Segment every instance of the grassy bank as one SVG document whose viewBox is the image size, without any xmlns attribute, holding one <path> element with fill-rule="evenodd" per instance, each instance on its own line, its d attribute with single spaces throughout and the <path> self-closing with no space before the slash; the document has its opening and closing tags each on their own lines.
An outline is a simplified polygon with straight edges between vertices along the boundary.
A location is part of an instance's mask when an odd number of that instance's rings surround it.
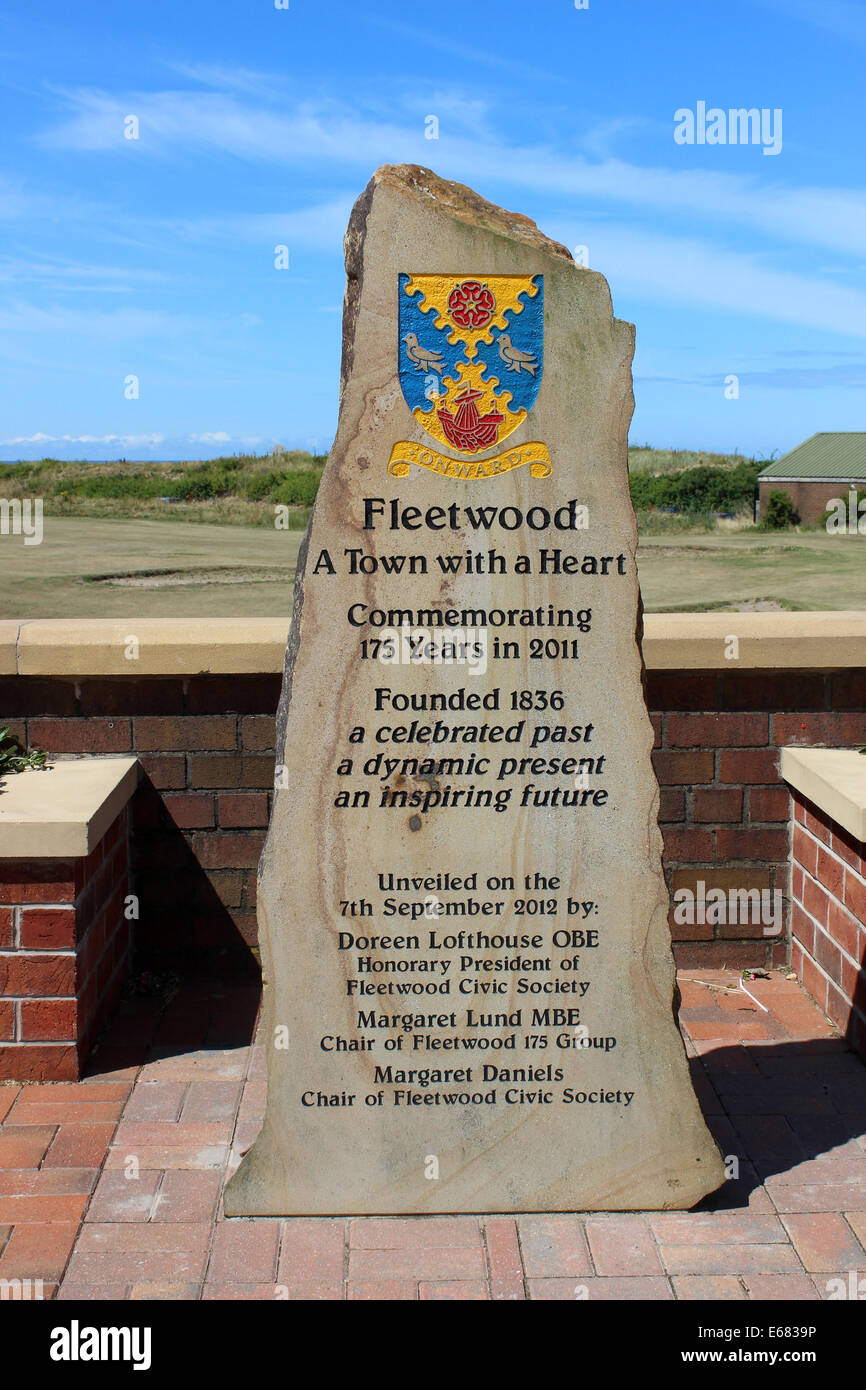
<svg viewBox="0 0 866 1390">
<path fill-rule="evenodd" d="M 202 462 L 69 462 L 47 459 L 34 463 L 0 465 L 0 488 L 5 497 L 42 497 L 45 516 L 134 518 L 149 517 L 195 523 L 274 527 L 275 506 L 285 507 L 288 530 L 305 529 L 326 458 L 303 451 L 282 451 L 266 455 L 239 455 Z"/>
<path fill-rule="evenodd" d="M 202 524 L 273 527 L 276 506 L 283 507 L 287 530 L 305 529 L 326 458 L 303 451 L 280 451 L 266 455 L 237 455 L 204 462 L 69 462 L 47 459 L 34 463 L 0 464 L 0 488 L 4 497 L 42 497 L 47 517 L 144 518 Z M 633 499 L 644 530 L 661 534 L 683 528 L 675 519 L 687 512 L 690 525 L 713 525 L 712 512 L 733 511 L 748 519 L 759 463 L 738 456 L 652 449 L 643 445 L 628 450 Z"/>
<path fill-rule="evenodd" d="M 3 569 L 0 581 L 0 617 L 288 615 L 299 543 L 326 460 L 305 452 L 283 452 L 187 463 L 69 463 L 49 460 L 0 468 L 0 497 L 44 498 L 44 542 L 32 547 L 15 535 L 1 536 Z M 631 479 L 640 535 L 638 561 L 645 606 L 651 611 L 767 606 L 777 608 L 866 609 L 866 538 L 828 535 L 824 528 L 763 532 L 752 522 L 752 500 L 759 462 L 734 455 L 711 455 L 635 447 L 630 452 Z M 275 528 L 275 507 L 285 508 L 282 529 Z"/>
</svg>

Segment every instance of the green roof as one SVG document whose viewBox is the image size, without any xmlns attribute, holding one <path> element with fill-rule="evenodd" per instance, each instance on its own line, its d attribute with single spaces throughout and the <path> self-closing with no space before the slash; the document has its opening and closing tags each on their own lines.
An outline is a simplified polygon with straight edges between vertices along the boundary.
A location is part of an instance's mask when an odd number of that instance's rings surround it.
<svg viewBox="0 0 866 1390">
<path fill-rule="evenodd" d="M 800 480 L 822 479 L 847 481 L 866 480 L 866 432 L 818 432 L 763 470 L 759 480 L 783 479 Z"/>
</svg>

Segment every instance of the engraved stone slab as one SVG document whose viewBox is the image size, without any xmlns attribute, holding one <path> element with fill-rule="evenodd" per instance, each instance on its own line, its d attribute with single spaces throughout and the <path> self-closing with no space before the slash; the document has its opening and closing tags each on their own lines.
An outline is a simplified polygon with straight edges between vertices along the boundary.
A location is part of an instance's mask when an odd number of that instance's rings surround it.
<svg viewBox="0 0 866 1390">
<path fill-rule="evenodd" d="M 725 1172 L 697 1105 L 673 1011 L 674 984 L 649 720 L 642 695 L 636 533 L 626 474 L 634 329 L 613 317 L 608 285 L 531 224 L 418 167 L 381 168 L 355 206 L 346 238 L 347 281 L 340 422 L 299 564 L 278 729 L 277 794 L 260 872 L 258 916 L 263 950 L 269 1078 L 265 1127 L 226 1190 L 227 1215 L 687 1208 L 718 1186 Z"/>
</svg>

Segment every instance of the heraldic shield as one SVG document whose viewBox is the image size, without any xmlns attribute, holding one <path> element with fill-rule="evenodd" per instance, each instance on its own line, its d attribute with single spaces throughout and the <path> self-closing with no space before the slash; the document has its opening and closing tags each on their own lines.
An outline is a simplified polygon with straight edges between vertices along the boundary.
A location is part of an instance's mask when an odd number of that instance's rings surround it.
<svg viewBox="0 0 866 1390">
<path fill-rule="evenodd" d="M 496 447 L 526 419 L 540 388 L 543 366 L 543 276 L 399 275 L 399 373 L 404 397 L 416 420 L 435 441 L 467 457 Z"/>
</svg>

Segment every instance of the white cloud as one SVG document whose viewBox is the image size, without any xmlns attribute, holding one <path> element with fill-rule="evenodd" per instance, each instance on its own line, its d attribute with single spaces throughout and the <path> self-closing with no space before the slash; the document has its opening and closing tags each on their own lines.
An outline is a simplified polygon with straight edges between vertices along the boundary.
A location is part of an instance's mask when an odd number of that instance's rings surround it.
<svg viewBox="0 0 866 1390">
<path fill-rule="evenodd" d="M 866 193 L 855 189 L 787 188 L 781 184 L 769 185 L 757 176 L 690 169 L 641 168 L 617 159 L 594 164 L 579 160 L 564 160 L 544 152 L 517 152 L 510 156 L 503 176 L 526 187 L 577 197 L 590 197 L 634 205 L 657 212 L 686 215 L 716 223 L 721 216 L 736 226 L 757 228 L 777 239 L 808 242 L 859 255 L 866 255 Z"/>
<path fill-rule="evenodd" d="M 165 64 L 167 69 L 203 86 L 219 90 L 240 92 L 255 96 L 260 99 L 267 97 L 278 99 L 284 94 L 287 84 L 285 79 L 259 70 L 242 68 L 230 68 L 218 63 L 192 63 L 180 61 L 170 61 Z"/>
<path fill-rule="evenodd" d="M 94 293 L 126 293 L 142 284 L 149 284 L 165 280 L 166 276 L 159 272 L 142 268 L 98 265 L 49 258 L 28 260 L 12 257 L 0 258 L 0 283 L 27 284 L 69 292 Z"/>
<path fill-rule="evenodd" d="M 41 137 L 45 143 L 63 148 L 142 155 L 180 149 L 208 149 L 258 161 L 305 163 L 327 160 L 351 166 L 374 159 L 382 150 L 397 146 L 429 149 L 421 124 L 413 131 L 390 122 L 367 119 L 335 102 L 318 107 L 303 102 L 290 111 L 285 102 L 269 107 L 266 103 L 246 104 L 237 96 L 220 92 L 163 91 L 130 93 L 125 99 L 101 90 L 76 89 L 60 92 L 72 109 L 68 119 Z M 139 139 L 130 141 L 124 137 L 124 119 L 133 113 L 139 120 Z"/>
<path fill-rule="evenodd" d="M 803 326 L 861 337 L 866 336 L 866 293 L 794 272 L 773 269 L 758 254 L 735 253 L 697 239 L 650 234 L 620 226 L 596 224 L 590 244 L 590 264 L 599 267 L 614 286 L 618 300 L 626 294 L 638 300 L 703 309 L 743 316 L 756 315 Z"/>
<path fill-rule="evenodd" d="M 101 91 L 78 90 L 65 93 L 72 108 L 71 116 L 42 139 L 61 148 L 112 151 L 125 156 L 133 146 L 137 156 L 194 150 L 300 167 L 370 169 L 383 162 L 428 162 L 433 152 L 441 172 L 484 190 L 494 169 L 498 181 L 514 187 L 556 197 L 559 205 L 568 200 L 584 209 L 588 198 L 716 223 L 722 217 L 739 228 L 755 228 L 770 236 L 866 257 L 866 193 L 855 188 L 789 187 L 781 181 L 771 182 L 762 164 L 754 173 L 675 167 L 643 167 L 615 158 L 590 159 L 562 153 L 549 146 L 508 146 L 492 137 L 468 138 L 454 133 L 434 146 L 423 138 L 422 126 L 365 116 L 336 103 L 301 104 L 292 109 L 247 103 L 232 93 L 169 91 L 133 94 L 123 100 Z M 134 142 L 123 139 L 123 119 L 132 112 L 140 118 L 141 139 Z M 688 160 L 690 151 L 671 142 L 671 159 L 679 165 Z M 321 206 L 329 226 L 343 198 Z"/>
<path fill-rule="evenodd" d="M 32 193 L 0 173 L 0 219 L 10 221 L 24 217 L 52 215 L 52 199 L 48 195 Z"/>
<path fill-rule="evenodd" d="M 164 228 L 189 240 L 199 241 L 203 239 L 235 243 L 239 240 L 255 244 L 287 244 L 290 248 L 300 245 L 320 247 L 329 243 L 339 252 L 344 234 L 355 195 L 348 193 L 327 202 L 300 209 L 168 221 L 162 224 Z"/>
<path fill-rule="evenodd" d="M 0 338 L 7 347 L 10 339 L 24 335 L 56 335 L 68 340 L 71 352 L 74 343 L 85 339 L 107 343 L 119 343 L 133 351 L 137 342 L 156 338 L 164 343 L 168 338 L 192 337 L 206 344 L 213 327 L 213 321 L 157 310 L 129 308 L 87 310 L 56 305 L 44 308 L 29 302 L 17 301 L 0 310 Z"/>
<path fill-rule="evenodd" d="M 649 123 L 645 118 L 616 118 L 600 122 L 590 128 L 584 135 L 581 142 L 586 151 L 600 160 L 611 157 L 611 147 L 617 138 L 645 129 Z"/>
<path fill-rule="evenodd" d="M 55 436 L 42 433 L 38 433 L 28 436 L 22 436 L 0 440 L 0 447 L 50 443 L 55 444 L 118 444 L 126 446 L 154 446 L 164 442 L 164 436 L 160 434 L 146 434 L 132 435 L 110 434 L 96 435 L 86 434 L 78 435 L 66 434 Z"/>
<path fill-rule="evenodd" d="M 778 368 L 767 370 L 751 370 L 738 368 L 736 375 L 740 384 L 746 383 L 751 386 L 789 391 L 816 390 L 862 390 L 866 384 L 866 363 L 850 365 L 840 365 L 824 368 Z M 706 388 L 718 391 L 726 373 L 721 371 L 712 374 L 704 374 L 700 376 L 636 376 L 635 384 L 646 383 L 686 385 Z"/>
</svg>

